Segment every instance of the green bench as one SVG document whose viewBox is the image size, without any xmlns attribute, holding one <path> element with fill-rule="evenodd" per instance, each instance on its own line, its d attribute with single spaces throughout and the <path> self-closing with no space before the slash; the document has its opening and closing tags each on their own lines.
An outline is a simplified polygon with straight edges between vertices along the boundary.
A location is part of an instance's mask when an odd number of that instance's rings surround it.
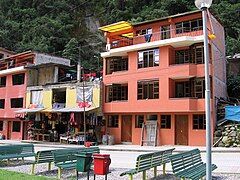
<svg viewBox="0 0 240 180">
<path fill-rule="evenodd" d="M 188 179 L 197 180 L 203 178 L 206 174 L 206 163 L 203 163 L 201 158 L 200 151 L 199 149 L 193 149 L 195 150 L 188 151 L 183 153 L 177 154 L 171 156 L 170 159 L 172 166 L 173 172 L 176 177 L 183 179 Z M 214 164 L 212 164 L 212 171 L 216 169 L 218 167 Z"/>
<path fill-rule="evenodd" d="M 66 149 L 62 149 L 53 151 L 53 154 L 55 166 L 59 167 L 58 168 L 58 174 L 57 176 L 59 180 L 61 177 L 61 171 L 64 169 L 75 169 L 76 167 L 77 157 L 74 155 L 83 152 L 94 153 L 98 153 L 100 152 L 99 147 L 92 147 L 94 146 L 87 148 L 82 148 Z"/>
<path fill-rule="evenodd" d="M 54 150 L 47 150 L 45 151 L 38 151 L 36 155 L 35 156 L 35 161 L 32 165 L 31 175 L 32 174 L 36 173 L 35 172 L 35 168 L 36 164 L 48 163 L 48 171 L 52 170 L 51 169 L 51 163 L 54 162 L 53 151 L 56 151 Z"/>
<path fill-rule="evenodd" d="M 129 179 L 131 180 L 133 179 L 133 175 L 138 173 L 143 172 L 143 180 L 146 180 L 146 171 L 152 168 L 154 168 L 154 177 L 158 176 L 157 175 L 157 167 L 163 165 L 163 174 L 165 174 L 165 169 L 166 163 L 170 162 L 169 156 L 171 156 L 173 151 L 175 148 L 171 149 L 170 149 L 162 151 L 158 151 L 153 153 L 143 154 L 138 156 L 136 161 L 136 165 L 135 168 L 125 172 L 121 173 L 120 176 L 129 175 Z"/>
<path fill-rule="evenodd" d="M 23 162 L 25 157 L 33 157 L 35 156 L 34 149 L 34 145 L 32 144 L 12 144 L 8 145 L 4 145 L 0 146 L 0 160 L 8 160 L 16 158 L 22 158 Z"/>
</svg>

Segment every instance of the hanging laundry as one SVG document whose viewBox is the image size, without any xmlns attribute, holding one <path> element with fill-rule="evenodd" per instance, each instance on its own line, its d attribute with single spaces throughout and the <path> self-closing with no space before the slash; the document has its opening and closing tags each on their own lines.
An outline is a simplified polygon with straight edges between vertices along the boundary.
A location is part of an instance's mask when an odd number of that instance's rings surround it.
<svg viewBox="0 0 240 180">
<path fill-rule="evenodd" d="M 77 122 L 75 120 L 74 113 L 71 113 L 70 116 L 70 120 L 69 121 L 70 125 L 73 125 L 71 126 L 76 125 L 77 125 Z"/>
<path fill-rule="evenodd" d="M 93 92 L 93 88 L 91 85 L 90 87 L 88 86 L 86 87 L 78 87 L 77 90 L 77 101 L 79 108 L 88 107 L 90 107 L 92 104 Z M 84 91 L 84 98 L 83 95 L 83 89 Z"/>
</svg>

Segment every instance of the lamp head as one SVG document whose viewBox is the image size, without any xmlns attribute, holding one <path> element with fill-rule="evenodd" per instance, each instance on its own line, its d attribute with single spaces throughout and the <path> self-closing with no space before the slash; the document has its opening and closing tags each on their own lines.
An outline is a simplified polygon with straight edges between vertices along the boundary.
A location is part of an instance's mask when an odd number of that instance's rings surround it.
<svg viewBox="0 0 240 180">
<path fill-rule="evenodd" d="M 211 4 L 212 4 L 212 0 L 195 0 L 195 6 L 199 9 L 206 8 L 210 8 Z"/>
</svg>

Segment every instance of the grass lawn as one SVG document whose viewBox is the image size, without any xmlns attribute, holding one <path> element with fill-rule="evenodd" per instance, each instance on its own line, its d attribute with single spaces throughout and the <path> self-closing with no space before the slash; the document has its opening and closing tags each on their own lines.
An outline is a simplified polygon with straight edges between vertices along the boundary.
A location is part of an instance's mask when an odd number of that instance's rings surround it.
<svg viewBox="0 0 240 180">
<path fill-rule="evenodd" d="M 53 180 L 51 177 L 51 179 L 47 177 L 41 176 L 28 175 L 28 174 L 21 173 L 10 171 L 0 169 L 0 180 Z"/>
</svg>

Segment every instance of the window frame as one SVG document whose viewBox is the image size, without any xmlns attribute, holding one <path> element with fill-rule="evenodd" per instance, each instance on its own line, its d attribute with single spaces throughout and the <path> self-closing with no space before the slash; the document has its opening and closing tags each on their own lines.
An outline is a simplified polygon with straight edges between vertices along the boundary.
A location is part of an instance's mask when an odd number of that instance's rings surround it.
<svg viewBox="0 0 240 180">
<path fill-rule="evenodd" d="M 159 99 L 159 80 L 148 80 L 146 81 L 138 81 L 137 84 L 137 100 L 152 99 Z M 151 95 L 152 93 L 152 97 L 150 97 Z M 153 90 L 152 91 L 152 92 L 149 91 Z M 151 87 L 152 84 L 152 89 Z M 145 92 L 146 91 L 148 92 Z"/>
<path fill-rule="evenodd" d="M 4 121 L 2 120 L 0 120 L 0 131 L 3 131 Z"/>
<path fill-rule="evenodd" d="M 198 19 L 194 19 L 180 22 L 176 23 L 175 22 L 176 32 L 175 30 L 176 34 L 186 33 L 194 31 L 202 30 L 203 28 L 202 19 L 200 18 L 196 18 Z M 193 22 L 196 22 L 197 24 L 197 26 L 195 26 L 197 27 L 193 26 Z"/>
<path fill-rule="evenodd" d="M 163 114 L 165 115 L 161 115 L 160 118 L 161 121 L 160 124 L 161 129 L 171 129 L 171 115 L 167 114 Z"/>
<path fill-rule="evenodd" d="M 0 76 L 0 89 L 2 87 L 6 87 L 7 79 L 7 77 L 6 76 L 2 76 L 1 78 Z"/>
<path fill-rule="evenodd" d="M 25 73 L 18 73 L 20 74 L 16 74 L 12 75 L 12 85 L 14 86 L 19 85 L 23 85 L 25 82 Z M 21 76 L 22 79 L 20 79 Z"/>
<path fill-rule="evenodd" d="M 21 98 L 11 98 L 10 101 L 10 107 L 12 108 L 23 108 L 24 104 L 24 99 L 22 96 Z M 22 102 L 20 103 L 22 103 L 20 107 L 20 104 L 19 106 L 15 106 L 13 107 L 13 102 L 12 101 L 16 100 L 20 100 L 21 99 Z"/>
<path fill-rule="evenodd" d="M 135 115 L 135 128 L 142 128 L 142 126 L 144 123 L 144 115 Z M 141 118 L 141 119 L 138 118 L 142 117 Z M 141 121 L 142 121 L 142 122 L 141 123 Z"/>
<path fill-rule="evenodd" d="M 136 35 L 139 36 L 141 36 L 147 34 L 152 34 L 153 32 L 152 33 L 152 28 L 147 28 L 145 29 L 141 29 L 136 31 Z"/>
<path fill-rule="evenodd" d="M 5 99 L 0 99 L 0 109 L 5 109 Z M 2 102 L 1 103 L 1 101 L 2 101 Z M 1 105 L 2 105 L 2 106 L 1 107 Z"/>
<path fill-rule="evenodd" d="M 114 72 L 128 71 L 128 67 L 129 61 L 127 57 L 123 58 L 124 57 L 114 57 L 116 58 L 113 58 L 109 59 L 111 58 L 106 59 L 106 75 L 109 75 L 113 73 Z"/>
<path fill-rule="evenodd" d="M 21 122 L 19 121 L 13 121 L 12 124 L 12 132 L 19 132 L 17 133 L 21 132 Z M 16 128 L 17 127 L 17 130 L 13 128 Z M 17 122 L 17 126 L 16 125 Z M 15 124 L 15 125 L 14 126 L 14 124 Z"/>
<path fill-rule="evenodd" d="M 168 39 L 172 38 L 171 37 L 171 32 L 170 25 L 164 25 L 166 26 L 161 26 L 160 28 L 161 36 L 161 40 Z"/>
<path fill-rule="evenodd" d="M 151 49 L 142 51 L 138 51 L 138 61 L 137 68 L 140 69 L 144 68 L 155 67 L 159 66 L 160 58 L 160 52 L 159 48 L 154 48 L 156 49 Z M 151 59 L 151 55 L 152 53 L 152 57 Z M 147 57 L 147 59 L 144 58 Z"/>
<path fill-rule="evenodd" d="M 194 114 L 192 117 L 193 124 L 192 128 L 194 129 L 192 130 L 206 130 L 206 122 L 205 115 L 203 114 Z M 201 125 L 199 121 L 203 121 L 201 123 Z"/>
<path fill-rule="evenodd" d="M 118 128 L 119 126 L 119 115 L 108 115 L 107 118 L 107 127 L 112 128 Z"/>
<path fill-rule="evenodd" d="M 105 86 L 105 90 L 106 92 L 105 97 L 105 101 L 106 103 L 110 102 L 119 101 L 128 101 L 128 84 L 115 84 L 111 85 Z"/>
</svg>

